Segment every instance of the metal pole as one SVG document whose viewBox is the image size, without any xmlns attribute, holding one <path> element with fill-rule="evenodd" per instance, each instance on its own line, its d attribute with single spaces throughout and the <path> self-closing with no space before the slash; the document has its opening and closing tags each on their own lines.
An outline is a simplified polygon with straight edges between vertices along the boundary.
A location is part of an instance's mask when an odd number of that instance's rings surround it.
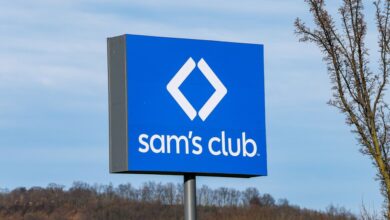
<svg viewBox="0 0 390 220">
<path fill-rule="evenodd" d="M 196 220 L 196 176 L 193 174 L 185 174 L 184 177 L 184 212 L 185 220 Z"/>
</svg>

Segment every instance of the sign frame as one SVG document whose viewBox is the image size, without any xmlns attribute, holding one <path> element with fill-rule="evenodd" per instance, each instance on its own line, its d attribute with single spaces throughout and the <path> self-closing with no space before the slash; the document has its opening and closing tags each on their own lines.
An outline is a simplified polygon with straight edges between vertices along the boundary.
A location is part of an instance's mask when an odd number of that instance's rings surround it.
<svg viewBox="0 0 390 220">
<path fill-rule="evenodd" d="M 265 155 L 265 171 L 260 174 L 238 174 L 214 172 L 191 172 L 163 171 L 155 170 L 151 171 L 139 170 L 129 170 L 129 137 L 128 98 L 128 69 L 129 67 L 127 63 L 127 37 L 132 36 L 151 38 L 161 38 L 175 40 L 192 40 L 190 39 L 183 39 L 162 37 L 158 37 L 135 35 L 122 35 L 107 39 L 108 63 L 109 113 L 109 165 L 110 173 L 122 173 L 145 174 L 159 174 L 178 175 L 193 174 L 197 176 L 209 176 L 232 177 L 241 177 L 245 178 L 259 176 L 267 176 L 267 162 L 266 149 L 264 149 Z M 258 114 L 264 114 L 264 142 L 266 143 L 265 136 L 265 106 L 263 112 Z M 263 67 L 264 72 L 264 60 L 261 60 Z M 193 40 L 196 41 L 207 41 L 205 40 Z M 263 44 L 259 46 L 263 49 Z M 220 42 L 223 43 L 231 43 L 229 42 Z M 264 91 L 264 83 L 262 88 Z M 266 148 L 266 145 L 262 147 Z"/>
</svg>

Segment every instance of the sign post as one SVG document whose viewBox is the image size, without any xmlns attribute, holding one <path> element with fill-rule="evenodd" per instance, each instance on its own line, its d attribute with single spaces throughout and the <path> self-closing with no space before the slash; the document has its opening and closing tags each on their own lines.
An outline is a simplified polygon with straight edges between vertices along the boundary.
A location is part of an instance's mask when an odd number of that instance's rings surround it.
<svg viewBox="0 0 390 220">
<path fill-rule="evenodd" d="M 110 172 L 117 173 L 184 175 L 184 195 L 185 219 L 191 220 L 196 218 L 196 176 L 248 177 L 267 176 L 264 82 L 264 64 L 263 45 L 255 44 L 172 38 L 135 35 L 122 35 L 107 39 L 108 53 L 109 105 L 109 120 Z"/>
<path fill-rule="evenodd" d="M 196 220 L 196 176 L 191 174 L 185 174 L 184 177 L 184 210 L 185 220 Z"/>
</svg>

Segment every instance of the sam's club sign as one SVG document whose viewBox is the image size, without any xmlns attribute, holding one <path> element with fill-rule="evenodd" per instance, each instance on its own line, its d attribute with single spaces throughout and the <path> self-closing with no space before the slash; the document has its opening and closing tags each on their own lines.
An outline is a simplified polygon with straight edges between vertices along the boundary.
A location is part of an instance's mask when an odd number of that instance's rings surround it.
<svg viewBox="0 0 390 220">
<path fill-rule="evenodd" d="M 130 35 L 108 38 L 109 99 L 110 125 L 110 173 L 140 173 L 175 174 L 192 173 L 198 175 L 233 176 L 241 176 L 245 177 L 267 175 L 265 118 L 263 46 L 258 44 L 251 44 L 172 38 Z"/>
</svg>

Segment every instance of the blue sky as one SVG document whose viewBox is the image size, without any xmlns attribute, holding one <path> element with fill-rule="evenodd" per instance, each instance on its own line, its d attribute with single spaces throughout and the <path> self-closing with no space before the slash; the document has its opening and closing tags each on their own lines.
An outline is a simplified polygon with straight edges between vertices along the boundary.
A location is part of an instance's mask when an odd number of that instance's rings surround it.
<svg viewBox="0 0 390 220">
<path fill-rule="evenodd" d="M 0 2 L 0 188 L 13 188 L 19 186 L 45 186 L 51 182 L 70 186 L 73 181 L 78 180 L 94 183 L 118 183 L 131 182 L 136 185 L 151 180 L 165 182 L 182 182 L 181 176 L 131 175 L 113 175 L 108 173 L 108 118 L 106 38 L 126 33 L 204 39 L 259 43 L 265 44 L 265 74 L 269 176 L 249 179 L 198 177 L 198 185 L 206 184 L 215 187 L 227 186 L 236 188 L 257 187 L 262 193 L 270 193 L 277 198 L 288 198 L 291 203 L 310 208 L 323 209 L 331 203 L 343 206 L 358 213 L 363 202 L 370 209 L 380 209 L 382 200 L 379 191 L 379 183 L 374 181 L 375 171 L 368 158 L 360 154 L 353 135 L 344 123 L 344 117 L 335 109 L 325 104 L 331 96 L 330 83 L 321 55 L 314 45 L 299 43 L 293 28 L 294 19 L 298 16 L 309 22 L 308 10 L 302 0 L 275 1 L 267 0 L 242 0 L 238 1 L 216 0 L 167 1 L 149 0 L 126 1 L 84 0 L 44 0 L 28 1 L 14 0 Z M 366 9 L 369 23 L 368 45 L 375 49 L 376 40 L 372 6 L 368 4 Z M 328 5 L 331 11 L 336 13 L 337 5 Z"/>
</svg>

